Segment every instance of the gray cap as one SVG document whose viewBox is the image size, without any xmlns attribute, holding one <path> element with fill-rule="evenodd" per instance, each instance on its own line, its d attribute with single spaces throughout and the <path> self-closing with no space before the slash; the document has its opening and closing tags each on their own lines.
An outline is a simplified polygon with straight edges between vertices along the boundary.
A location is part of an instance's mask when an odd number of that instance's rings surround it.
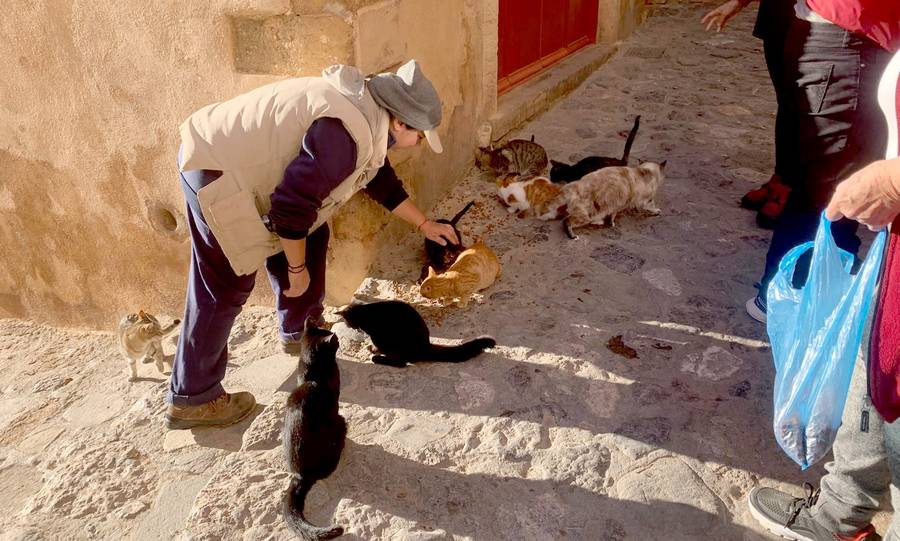
<svg viewBox="0 0 900 541">
<path fill-rule="evenodd" d="M 382 73 L 374 76 L 368 80 L 368 89 L 377 103 L 389 111 L 398 119 L 408 126 L 423 132 L 432 150 L 437 153 L 442 152 L 442 146 L 439 138 L 434 129 L 440 124 L 442 116 L 441 101 L 434 87 L 421 70 L 416 60 L 411 60 L 399 68 L 396 73 Z"/>
</svg>

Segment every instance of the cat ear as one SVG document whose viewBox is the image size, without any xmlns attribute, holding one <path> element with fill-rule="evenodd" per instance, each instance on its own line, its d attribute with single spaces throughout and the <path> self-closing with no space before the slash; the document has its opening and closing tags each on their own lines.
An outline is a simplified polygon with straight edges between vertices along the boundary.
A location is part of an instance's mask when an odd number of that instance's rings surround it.
<svg viewBox="0 0 900 541">
<path fill-rule="evenodd" d="M 339 343 L 337 335 L 332 333 L 330 337 L 329 338 L 329 344 L 335 348 L 336 350 L 339 346 Z"/>
<path fill-rule="evenodd" d="M 428 278 L 432 278 L 436 276 L 436 273 L 433 267 L 432 266 L 428 266 Z"/>
<path fill-rule="evenodd" d="M 146 317 L 146 313 L 142 310 L 139 310 L 138 316 L 142 319 Z"/>
<path fill-rule="evenodd" d="M 668 160 L 664 160 L 659 164 L 660 170 L 663 170 L 665 168 L 667 161 Z"/>
</svg>

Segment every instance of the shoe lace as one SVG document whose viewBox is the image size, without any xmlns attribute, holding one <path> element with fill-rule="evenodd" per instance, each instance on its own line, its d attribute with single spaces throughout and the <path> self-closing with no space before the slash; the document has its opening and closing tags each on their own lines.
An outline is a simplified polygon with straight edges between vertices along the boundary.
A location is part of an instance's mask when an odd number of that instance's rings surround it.
<svg viewBox="0 0 900 541">
<path fill-rule="evenodd" d="M 790 508 L 792 510 L 789 518 L 785 525 L 788 528 L 792 526 L 803 509 L 808 509 L 812 507 L 816 504 L 820 493 L 820 489 L 814 487 L 808 482 L 803 484 L 807 492 L 806 498 L 798 498 L 793 501 Z"/>
<path fill-rule="evenodd" d="M 212 412 L 216 412 L 219 408 L 224 407 L 228 404 L 229 400 L 229 395 L 226 393 L 224 393 L 218 397 L 210 403 L 210 408 Z"/>
</svg>

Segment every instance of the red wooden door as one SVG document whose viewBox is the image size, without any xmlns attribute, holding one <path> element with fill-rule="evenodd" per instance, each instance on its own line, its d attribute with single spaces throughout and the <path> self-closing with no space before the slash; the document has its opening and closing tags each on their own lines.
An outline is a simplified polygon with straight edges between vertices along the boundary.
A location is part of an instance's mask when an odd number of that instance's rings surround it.
<svg viewBox="0 0 900 541">
<path fill-rule="evenodd" d="M 502 93 L 545 69 L 575 51 L 595 41 L 598 15 L 598 0 L 500 0 L 499 7 L 498 51 L 498 93 Z"/>
</svg>

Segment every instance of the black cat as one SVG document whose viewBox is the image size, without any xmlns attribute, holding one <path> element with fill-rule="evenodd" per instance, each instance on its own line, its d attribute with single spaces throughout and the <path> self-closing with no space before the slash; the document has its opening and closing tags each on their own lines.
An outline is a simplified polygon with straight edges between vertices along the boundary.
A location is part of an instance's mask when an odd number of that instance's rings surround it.
<svg viewBox="0 0 900 541">
<path fill-rule="evenodd" d="M 551 160 L 550 180 L 554 182 L 570 182 L 579 180 L 584 176 L 589 173 L 603 168 L 617 166 L 627 166 L 631 148 L 638 130 L 641 116 L 638 115 L 628 136 L 625 145 L 623 155 L 621 159 L 608 157 L 596 156 L 585 157 L 576 163 L 571 165 Z"/>
<path fill-rule="evenodd" d="M 437 220 L 437 222 L 451 225 L 461 243 L 457 245 L 448 242 L 443 246 L 438 243 L 426 238 L 425 243 L 426 263 L 423 267 L 419 279 L 419 284 L 428 276 L 428 267 L 431 266 L 439 273 L 446 271 L 466 248 L 463 244 L 461 235 L 456 225 L 462 216 L 474 205 L 475 201 L 471 201 L 449 221 L 443 219 Z"/>
<path fill-rule="evenodd" d="M 447 362 L 460 362 L 468 360 L 482 353 L 484 349 L 496 346 L 496 341 L 490 337 L 480 337 L 456 346 L 445 346 L 431 343 L 429 330 L 426 323 L 419 313 L 409 304 L 398 301 L 384 301 L 374 303 L 353 305 L 339 312 L 350 327 L 360 330 L 369 335 L 378 352 L 372 357 L 373 363 L 403 368 L 409 363 L 426 361 Z"/>
<path fill-rule="evenodd" d="M 306 329 L 300 344 L 298 386 L 291 394 L 287 402 L 282 438 L 288 466 L 292 477 L 283 501 L 283 514 L 288 527 L 303 540 L 312 541 L 332 539 L 343 534 L 343 528 L 338 526 L 318 527 L 311 524 L 304 517 L 305 498 L 312 485 L 317 481 L 328 477 L 337 467 L 344 446 L 347 428 L 345 420 L 338 412 L 338 403 L 340 388 L 340 375 L 336 360 L 338 341 L 335 335 L 326 330 L 311 326 Z"/>
</svg>

